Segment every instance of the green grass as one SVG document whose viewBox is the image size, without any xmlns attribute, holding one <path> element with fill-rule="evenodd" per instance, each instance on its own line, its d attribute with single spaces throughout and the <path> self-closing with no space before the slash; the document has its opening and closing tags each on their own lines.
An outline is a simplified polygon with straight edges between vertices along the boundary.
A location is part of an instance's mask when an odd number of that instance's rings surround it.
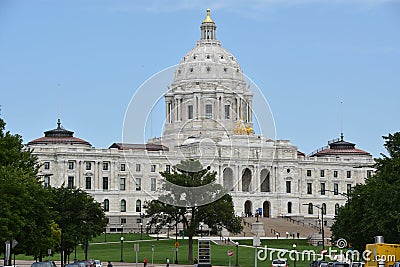
<svg viewBox="0 0 400 267">
<path fill-rule="evenodd" d="M 164 264 L 167 256 L 172 264 L 175 257 L 174 239 L 164 239 L 156 240 L 144 234 L 143 235 L 143 240 L 140 240 L 140 234 L 124 234 L 123 253 L 123 258 L 124 262 L 135 262 L 135 256 L 134 245 L 138 243 L 139 247 L 138 259 L 141 263 L 145 256 L 148 260 L 150 266 L 152 262 L 152 247 L 154 244 L 154 264 Z M 89 258 L 98 259 L 104 262 L 111 261 L 115 263 L 114 266 L 118 266 L 121 258 L 121 249 L 120 234 L 106 234 L 107 244 L 103 235 L 96 238 L 89 244 Z M 229 246 L 211 244 L 211 252 L 212 264 L 220 266 L 228 266 L 229 262 L 229 258 L 227 255 L 228 250 L 233 250 L 235 255 L 231 258 L 233 267 L 235 265 L 236 255 L 236 249 L 235 245 Z M 320 248 L 307 245 L 307 240 L 279 240 L 274 239 L 270 240 L 262 240 L 262 247 L 267 246 L 269 248 L 292 249 L 293 243 L 296 243 L 298 251 L 307 250 L 312 250 L 319 251 Z M 252 246 L 252 240 L 239 240 L 239 266 L 244 267 L 254 266 L 255 249 L 241 246 L 242 245 Z M 179 264 L 190 264 L 187 260 L 188 248 L 188 240 L 184 240 L 177 238 L 180 244 L 178 254 Z M 272 262 L 268 259 L 265 261 L 258 261 L 258 267 L 270 267 Z M 84 259 L 84 254 L 82 248 L 78 245 L 76 254 L 78 259 Z M 296 262 L 296 267 L 308 267 L 310 260 Z M 18 255 L 16 259 L 34 260 L 31 256 Z M 61 255 L 57 254 L 52 257 L 47 257 L 46 260 L 59 260 Z M 197 240 L 194 240 L 194 257 L 197 253 Z M 72 261 L 75 253 L 71 253 L 70 260 Z M 293 267 L 293 262 L 289 261 L 289 267 Z M 277 258 L 276 253 L 274 258 Z"/>
</svg>

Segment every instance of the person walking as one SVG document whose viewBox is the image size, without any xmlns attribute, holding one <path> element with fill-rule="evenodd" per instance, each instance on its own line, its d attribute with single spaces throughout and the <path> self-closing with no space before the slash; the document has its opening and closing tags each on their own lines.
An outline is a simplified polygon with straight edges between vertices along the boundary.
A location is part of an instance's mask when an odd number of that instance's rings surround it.
<svg viewBox="0 0 400 267">
<path fill-rule="evenodd" d="M 194 263 L 194 267 L 198 267 L 198 261 L 197 257 L 195 257 L 193 263 Z"/>
<path fill-rule="evenodd" d="M 166 267 L 169 267 L 169 258 L 166 258 Z"/>
<path fill-rule="evenodd" d="M 108 262 L 107 267 L 113 267 L 112 263 L 109 261 Z"/>
<path fill-rule="evenodd" d="M 143 261 L 143 263 L 144 267 L 148 266 L 147 265 L 147 261 L 148 263 L 146 256 Z"/>
</svg>

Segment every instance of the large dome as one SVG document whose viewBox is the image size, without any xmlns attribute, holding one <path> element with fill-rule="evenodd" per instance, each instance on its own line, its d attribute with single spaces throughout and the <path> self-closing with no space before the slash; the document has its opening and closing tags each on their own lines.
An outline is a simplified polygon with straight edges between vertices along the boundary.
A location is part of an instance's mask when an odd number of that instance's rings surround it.
<svg viewBox="0 0 400 267">
<path fill-rule="evenodd" d="M 240 65 L 232 54 L 222 47 L 220 42 L 216 38 L 216 25 L 210 16 L 210 12 L 208 8 L 206 19 L 202 22 L 200 27 L 201 37 L 194 48 L 183 57 L 176 69 L 174 79 L 165 96 L 166 116 L 163 141 L 167 146 L 172 147 L 187 146 L 187 138 L 198 137 L 198 140 L 213 140 L 217 142 L 226 135 L 237 134 L 236 128 L 240 125 L 246 126 L 248 129 L 252 129 L 252 101 L 253 95 L 246 83 Z M 251 130 L 246 134 L 252 134 Z"/>
<path fill-rule="evenodd" d="M 222 47 L 220 41 L 217 40 L 215 34 L 216 26 L 210 16 L 210 10 L 207 10 L 207 16 L 201 25 L 201 39 L 197 41 L 196 46 L 183 57 L 177 67 L 174 78 L 173 87 L 186 83 L 194 81 L 197 82 L 214 82 L 218 81 L 219 84 L 229 82 L 230 85 L 235 82 L 243 86 L 245 82 L 241 68 L 235 57 L 228 51 Z"/>
</svg>

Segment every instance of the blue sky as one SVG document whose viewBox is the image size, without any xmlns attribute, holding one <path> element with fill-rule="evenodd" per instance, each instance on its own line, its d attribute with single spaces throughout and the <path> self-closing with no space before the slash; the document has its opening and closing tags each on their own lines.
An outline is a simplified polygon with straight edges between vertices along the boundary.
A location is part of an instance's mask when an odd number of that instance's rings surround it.
<svg viewBox="0 0 400 267">
<path fill-rule="evenodd" d="M 64 127 L 75 132 L 76 136 L 89 141 L 96 147 L 105 147 L 122 140 L 122 128 L 125 111 L 136 89 L 152 75 L 167 67 L 177 64 L 182 56 L 193 47 L 200 36 L 199 26 L 205 15 L 206 8 L 212 8 L 212 17 L 217 25 L 217 38 L 238 60 L 243 70 L 260 88 L 268 101 L 275 119 L 277 138 L 288 139 L 302 151 L 308 154 L 340 135 L 341 107 L 342 102 L 344 132 L 346 140 L 355 142 L 359 148 L 366 150 L 377 156 L 384 151 L 382 136 L 400 130 L 400 72 L 400 0 L 256 0 L 238 1 L 216 0 L 212 1 L 200 0 L 139 1 L 117 0 L 112 1 L 100 0 L 0 0 L 0 94 L 1 116 L 7 123 L 7 129 L 23 136 L 25 142 L 43 136 L 43 131 L 55 128 L 59 109 Z"/>
</svg>

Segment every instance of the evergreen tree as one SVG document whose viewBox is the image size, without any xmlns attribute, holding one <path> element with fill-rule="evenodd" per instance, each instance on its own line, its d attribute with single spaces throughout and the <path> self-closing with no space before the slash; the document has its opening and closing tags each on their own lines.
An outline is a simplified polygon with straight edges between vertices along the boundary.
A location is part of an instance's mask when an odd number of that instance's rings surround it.
<svg viewBox="0 0 400 267">
<path fill-rule="evenodd" d="M 224 194 L 220 199 L 221 192 L 225 192 L 224 188 L 220 185 L 215 183 L 216 172 L 212 172 L 202 167 L 199 161 L 189 160 L 182 161 L 173 168 L 171 173 L 167 172 L 160 172 L 167 182 L 163 185 L 164 193 L 157 200 L 153 200 L 145 203 L 146 213 L 146 217 L 151 218 L 150 223 L 156 226 L 156 231 L 166 225 L 177 224 L 182 223 L 184 230 L 184 235 L 188 237 L 188 261 L 192 263 L 193 257 L 193 237 L 198 230 L 201 222 L 203 222 L 215 231 L 219 231 L 224 226 L 229 232 L 238 233 L 242 231 L 241 219 L 234 214 L 234 208 L 232 198 L 229 194 Z M 206 185 L 213 185 L 205 190 L 200 189 Z M 196 205 L 196 203 L 203 203 L 208 200 L 206 205 Z M 189 187 L 190 188 L 196 187 L 196 190 L 185 190 Z M 171 203 L 176 203 L 176 205 L 171 205 Z"/>
</svg>

